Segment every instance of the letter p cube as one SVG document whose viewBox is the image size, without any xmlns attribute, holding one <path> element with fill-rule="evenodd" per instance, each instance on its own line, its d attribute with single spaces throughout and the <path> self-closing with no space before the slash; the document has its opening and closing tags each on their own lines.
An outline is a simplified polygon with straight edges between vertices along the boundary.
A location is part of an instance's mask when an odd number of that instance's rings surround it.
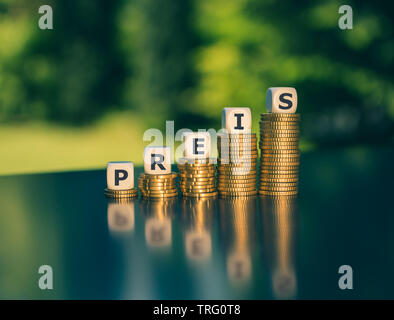
<svg viewBox="0 0 394 320">
<path fill-rule="evenodd" d="M 146 147 L 144 151 L 144 170 L 146 174 L 167 174 L 171 173 L 171 156 L 170 147 L 159 146 L 161 147 Z"/>
<path fill-rule="evenodd" d="M 117 162 L 107 162 L 107 185 L 108 189 L 115 190 L 125 190 L 134 188 L 134 166 L 133 162 L 123 161 Z"/>
</svg>

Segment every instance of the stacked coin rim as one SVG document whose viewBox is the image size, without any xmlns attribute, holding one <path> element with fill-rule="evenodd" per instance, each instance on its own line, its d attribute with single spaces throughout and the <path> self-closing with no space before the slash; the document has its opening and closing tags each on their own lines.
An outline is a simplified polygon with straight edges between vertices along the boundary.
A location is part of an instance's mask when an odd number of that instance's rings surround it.
<svg viewBox="0 0 394 320">
<path fill-rule="evenodd" d="M 217 145 L 218 149 L 218 163 L 217 167 L 218 171 L 218 175 L 217 184 L 219 193 L 221 197 L 229 198 L 238 197 L 248 197 L 255 196 L 257 193 L 256 187 L 257 179 L 257 161 L 258 157 L 257 140 L 256 134 L 252 133 L 246 134 L 228 134 L 218 135 Z"/>
<path fill-rule="evenodd" d="M 271 196 L 290 195 L 296 195 L 298 192 L 298 181 L 300 157 L 300 153 L 298 147 L 300 129 L 299 131 L 300 114 L 265 113 L 261 114 L 260 125 L 260 138 L 259 147 L 261 152 L 260 163 L 260 171 L 259 194 Z"/>
<path fill-rule="evenodd" d="M 153 174 L 141 173 L 138 179 L 138 187 L 141 193 L 143 198 L 162 199 L 166 198 L 170 198 L 178 196 L 178 192 L 176 184 L 177 173 L 172 172 L 168 174 Z"/>
</svg>

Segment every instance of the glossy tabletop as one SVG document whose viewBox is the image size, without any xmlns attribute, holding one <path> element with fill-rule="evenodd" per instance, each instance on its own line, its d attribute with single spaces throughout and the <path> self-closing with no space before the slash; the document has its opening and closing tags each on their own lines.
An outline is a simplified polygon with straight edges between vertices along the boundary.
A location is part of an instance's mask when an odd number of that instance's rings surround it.
<svg viewBox="0 0 394 320">
<path fill-rule="evenodd" d="M 301 154 L 299 194 L 297 198 L 266 198 L 193 200 L 180 197 L 165 201 L 134 200 L 118 202 L 108 200 L 103 193 L 106 183 L 104 170 L 10 176 L 0 177 L 0 299 L 289 299 L 315 299 L 336 298 L 343 299 L 394 298 L 393 274 L 394 258 L 394 220 L 393 216 L 394 192 L 394 148 L 356 148 L 349 150 L 328 150 Z M 350 265 L 353 270 L 353 290 L 341 290 L 338 286 L 339 275 L 338 270 L 341 265 Z M 37 271 L 41 265 L 51 265 L 53 272 L 53 290 L 41 290 L 38 285 L 40 275 Z M 136 178 L 143 169 L 137 167 Z"/>
</svg>

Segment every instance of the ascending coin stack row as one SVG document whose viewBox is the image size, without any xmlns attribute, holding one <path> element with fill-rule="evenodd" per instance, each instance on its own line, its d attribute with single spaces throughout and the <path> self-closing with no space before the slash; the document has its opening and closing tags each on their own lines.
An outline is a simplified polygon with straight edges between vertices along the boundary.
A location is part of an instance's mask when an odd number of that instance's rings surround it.
<svg viewBox="0 0 394 320">
<path fill-rule="evenodd" d="M 258 155 L 256 135 L 251 133 L 241 134 L 230 134 L 232 133 L 218 135 L 217 146 L 218 144 L 218 190 L 221 197 L 239 197 L 252 196 L 257 194 L 256 188 L 257 178 L 257 173 L 256 168 Z"/>
<path fill-rule="evenodd" d="M 300 157 L 300 153 L 298 148 L 299 140 L 299 127 L 300 115 L 293 113 L 268 113 L 261 114 L 260 129 L 260 147 L 261 153 L 259 194 L 266 195 L 295 195 L 298 191 L 298 181 Z"/>
<path fill-rule="evenodd" d="M 217 196 L 216 181 L 215 183 L 216 176 L 216 172 L 215 165 L 211 163 L 209 158 L 195 159 L 181 158 L 178 163 L 179 175 L 179 188 L 183 196 L 190 197 L 201 198 L 212 197 Z"/>
</svg>

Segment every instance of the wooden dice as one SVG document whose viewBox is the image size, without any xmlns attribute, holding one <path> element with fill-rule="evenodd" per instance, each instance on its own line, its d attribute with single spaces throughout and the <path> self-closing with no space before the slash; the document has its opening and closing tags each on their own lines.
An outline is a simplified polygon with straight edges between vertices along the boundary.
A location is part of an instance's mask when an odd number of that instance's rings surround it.
<svg viewBox="0 0 394 320">
<path fill-rule="evenodd" d="M 107 162 L 107 188 L 111 190 L 126 190 L 134 188 L 134 166 L 133 162 L 125 161 L 120 161 L 116 162 Z"/>
<path fill-rule="evenodd" d="M 210 155 L 211 142 L 210 138 L 210 134 L 207 132 L 188 132 L 184 134 L 184 156 L 189 159 L 197 159 L 208 158 Z"/>
<path fill-rule="evenodd" d="M 144 170 L 146 174 L 167 174 L 171 173 L 171 154 L 170 147 L 160 146 L 157 147 L 151 146 L 145 148 L 143 157 L 144 163 Z"/>
<path fill-rule="evenodd" d="M 222 112 L 222 127 L 226 129 L 227 133 L 234 134 L 243 134 L 251 132 L 252 124 L 252 120 L 250 108 L 224 108 Z"/>
<path fill-rule="evenodd" d="M 297 93 L 295 88 L 289 87 L 272 87 L 268 89 L 266 97 L 266 107 L 268 112 L 275 113 L 295 113 L 297 108 Z"/>
</svg>

